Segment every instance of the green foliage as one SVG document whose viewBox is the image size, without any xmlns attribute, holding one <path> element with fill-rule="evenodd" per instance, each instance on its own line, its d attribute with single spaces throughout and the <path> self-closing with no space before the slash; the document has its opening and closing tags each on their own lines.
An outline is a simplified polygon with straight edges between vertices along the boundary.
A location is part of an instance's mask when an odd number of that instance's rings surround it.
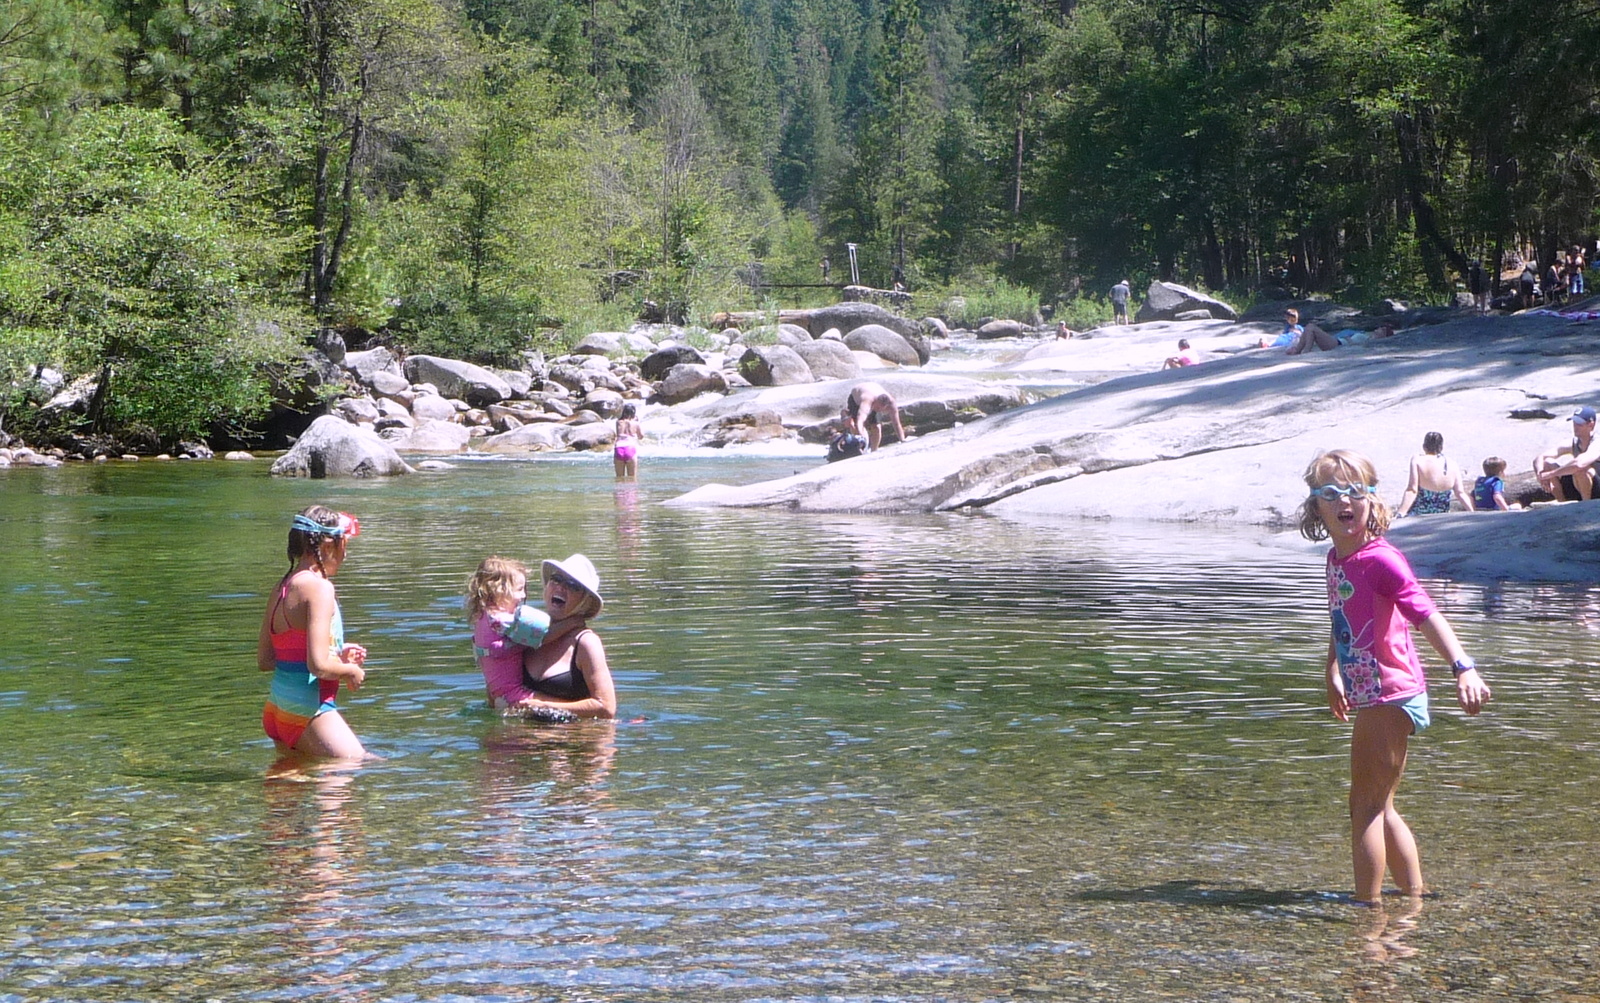
<svg viewBox="0 0 1600 1003">
<path fill-rule="evenodd" d="M 1057 322 L 1064 322 L 1072 331 L 1085 331 L 1114 319 L 1114 311 L 1108 299 L 1084 295 L 1080 295 L 1057 304 L 1052 319 Z"/>
<path fill-rule="evenodd" d="M 938 294 L 943 303 L 942 311 L 946 320 L 954 326 L 972 327 L 987 319 L 1011 319 L 1031 324 L 1036 321 L 1039 310 L 1039 298 L 1035 292 L 1025 287 L 1015 285 L 1003 278 L 993 278 L 988 280 L 955 285 Z"/>
<path fill-rule="evenodd" d="M 165 438 L 201 434 L 218 422 L 242 422 L 263 414 L 270 400 L 266 366 L 289 358 L 295 342 L 283 333 L 266 286 L 278 273 L 289 247 L 228 193 L 199 146 L 162 114 L 110 108 L 77 117 L 54 157 L 10 143 L 0 170 L 9 180 L 4 199 L 15 256 L 7 264 L 0 328 L 14 358 L 18 348 L 55 347 L 62 354 L 43 360 L 99 376 L 100 394 L 92 419 L 102 429 L 143 425 Z"/>
</svg>

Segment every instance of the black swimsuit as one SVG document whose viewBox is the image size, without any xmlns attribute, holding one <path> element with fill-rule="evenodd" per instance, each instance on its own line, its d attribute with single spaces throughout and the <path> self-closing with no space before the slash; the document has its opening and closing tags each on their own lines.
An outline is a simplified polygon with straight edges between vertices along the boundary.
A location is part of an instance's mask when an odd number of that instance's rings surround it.
<svg viewBox="0 0 1600 1003">
<path fill-rule="evenodd" d="M 578 640 L 589 631 L 585 630 L 580 632 L 575 639 L 569 664 L 565 670 L 547 675 L 542 679 L 536 681 L 529 678 L 524 669 L 524 686 L 541 695 L 564 700 L 577 700 L 586 699 L 592 696 L 586 680 L 578 666 Z"/>
</svg>

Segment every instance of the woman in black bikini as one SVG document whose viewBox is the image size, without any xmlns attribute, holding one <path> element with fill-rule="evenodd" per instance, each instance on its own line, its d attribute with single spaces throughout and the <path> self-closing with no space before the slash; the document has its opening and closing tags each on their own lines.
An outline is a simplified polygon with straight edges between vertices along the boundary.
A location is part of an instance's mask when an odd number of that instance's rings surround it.
<svg viewBox="0 0 1600 1003">
<path fill-rule="evenodd" d="M 544 707 L 568 712 L 580 718 L 615 718 L 616 697 L 602 642 L 594 631 L 587 627 L 587 621 L 600 613 L 603 607 L 598 576 L 593 564 L 583 554 L 575 554 L 563 561 L 545 560 L 542 565 L 544 607 L 552 620 L 542 644 L 526 653 L 523 664 L 524 685 L 545 699 L 527 705 L 530 709 Z"/>
</svg>

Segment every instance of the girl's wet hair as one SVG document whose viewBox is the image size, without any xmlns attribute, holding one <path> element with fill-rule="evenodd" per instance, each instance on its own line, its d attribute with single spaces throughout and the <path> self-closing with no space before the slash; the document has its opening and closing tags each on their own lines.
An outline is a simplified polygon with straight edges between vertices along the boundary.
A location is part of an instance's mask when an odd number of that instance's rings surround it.
<svg viewBox="0 0 1600 1003">
<path fill-rule="evenodd" d="M 528 575 L 528 567 L 517 561 L 493 555 L 482 561 L 468 583 L 464 603 L 470 620 L 475 621 L 485 612 L 500 605 L 502 601 L 511 595 L 519 576 L 526 582 Z"/>
<path fill-rule="evenodd" d="M 1426 454 L 1437 455 L 1441 453 L 1443 448 L 1443 434 L 1436 431 L 1432 431 L 1425 434 L 1423 442 L 1423 448 Z"/>
<path fill-rule="evenodd" d="M 1349 450 L 1338 449 L 1321 453 L 1313 459 L 1303 475 L 1308 493 L 1298 512 L 1298 529 L 1302 536 L 1312 541 L 1320 541 L 1328 538 L 1328 531 L 1317 507 L 1317 500 L 1309 493 L 1313 489 L 1340 479 L 1347 484 L 1364 484 L 1373 489 L 1377 488 L 1378 478 L 1372 461 L 1362 454 Z M 1367 496 L 1368 504 L 1367 530 L 1370 537 L 1381 537 L 1389 526 L 1392 518 L 1387 506 L 1375 492 Z"/>
<path fill-rule="evenodd" d="M 619 418 L 624 419 L 632 419 L 636 417 L 637 409 L 635 404 L 630 402 L 622 404 L 619 414 Z"/>
<path fill-rule="evenodd" d="M 312 505 L 300 510 L 288 534 L 287 545 L 287 559 L 292 567 L 304 556 L 314 556 L 319 570 L 322 570 L 322 545 L 341 538 L 340 512 L 322 505 Z M 308 530 L 300 527 L 308 523 L 327 528 L 325 532 Z"/>
</svg>

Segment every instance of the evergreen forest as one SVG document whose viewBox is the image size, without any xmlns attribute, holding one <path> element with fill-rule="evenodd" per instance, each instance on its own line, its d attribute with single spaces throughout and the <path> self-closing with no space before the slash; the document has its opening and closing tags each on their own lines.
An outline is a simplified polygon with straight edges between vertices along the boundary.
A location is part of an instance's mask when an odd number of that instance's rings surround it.
<svg viewBox="0 0 1600 1003">
<path fill-rule="evenodd" d="M 1106 316 L 1105 290 L 1117 280 L 1173 279 L 1245 301 L 1276 282 L 1361 302 L 1384 296 L 1446 298 L 1474 258 L 1503 265 L 1595 240 L 1600 204 L 1600 0 L 818 0 L 0 0 L 0 424 L 19 405 L 40 365 L 100 378 L 92 421 L 175 437 L 259 418 L 315 330 L 501 365 L 649 313 L 699 323 L 718 311 L 833 301 L 853 246 L 861 283 L 885 289 L 899 279 L 929 313 L 959 293 L 975 313 L 1022 315 L 1048 303 L 1067 319 Z"/>
</svg>

